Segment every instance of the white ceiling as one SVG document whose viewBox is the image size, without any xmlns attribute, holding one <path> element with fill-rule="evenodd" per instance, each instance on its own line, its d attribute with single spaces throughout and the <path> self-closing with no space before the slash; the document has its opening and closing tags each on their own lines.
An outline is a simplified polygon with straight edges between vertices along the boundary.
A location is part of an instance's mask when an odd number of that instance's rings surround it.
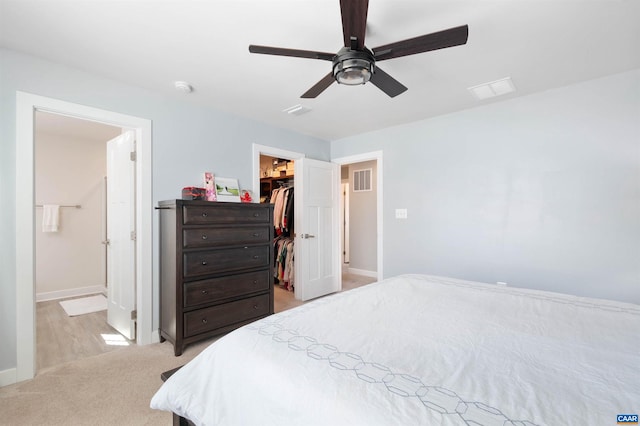
<svg viewBox="0 0 640 426">
<path fill-rule="evenodd" d="M 410 89 L 392 99 L 371 84 L 353 87 L 334 84 L 316 99 L 299 99 L 301 95 L 331 70 L 328 61 L 249 54 L 248 44 L 337 52 L 343 44 L 339 0 L 199 0 L 160 1 L 142 0 L 116 1 L 94 0 L 0 0 L 0 46 L 34 55 L 187 101 L 242 115 L 272 125 L 331 140 L 469 108 L 515 96 L 521 96 L 640 67 L 640 0 L 486 0 L 440 1 L 370 0 L 366 44 L 369 48 L 461 25 L 469 25 L 469 39 L 467 45 L 380 62 L 380 67 Z M 466 88 L 510 76 L 518 92 L 488 101 L 477 101 Z M 313 109 L 300 117 L 286 114 L 281 110 L 297 104 Z M 190 94 L 179 93 L 173 86 L 175 80 L 187 80 L 196 90 Z"/>
<path fill-rule="evenodd" d="M 122 133 L 122 129 L 117 127 L 87 120 L 47 112 L 37 111 L 35 120 L 36 134 L 44 133 L 52 135 L 99 143 L 103 144 L 116 137 Z"/>
</svg>

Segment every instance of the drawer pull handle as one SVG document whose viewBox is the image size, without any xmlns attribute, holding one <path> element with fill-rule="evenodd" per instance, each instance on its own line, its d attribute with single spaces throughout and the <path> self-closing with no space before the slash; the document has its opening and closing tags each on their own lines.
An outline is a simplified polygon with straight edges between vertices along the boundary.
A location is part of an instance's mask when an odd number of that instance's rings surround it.
<svg viewBox="0 0 640 426">
<path fill-rule="evenodd" d="M 205 234 L 202 235 L 202 240 L 207 240 L 208 236 Z"/>
<path fill-rule="evenodd" d="M 202 290 L 202 294 L 207 294 L 209 293 L 205 290 Z"/>
<path fill-rule="evenodd" d="M 207 261 L 203 261 L 200 263 L 204 266 L 208 265 L 207 264 Z"/>
<path fill-rule="evenodd" d="M 253 280 L 253 284 L 256 285 L 257 285 L 257 280 Z"/>
<path fill-rule="evenodd" d="M 203 318 L 202 321 L 203 324 L 206 324 L 207 323 L 207 319 L 205 318 Z"/>
<path fill-rule="evenodd" d="M 254 217 L 258 217 L 261 215 L 258 213 L 254 213 L 253 215 Z"/>
<path fill-rule="evenodd" d="M 261 235 L 258 233 L 253 233 L 254 238 L 255 237 L 259 237 Z"/>
<path fill-rule="evenodd" d="M 253 259 L 257 259 L 260 257 L 258 255 L 254 255 L 253 258 Z"/>
<path fill-rule="evenodd" d="M 254 310 L 258 310 L 258 305 L 257 304 L 253 306 Z"/>
<path fill-rule="evenodd" d="M 207 212 L 202 212 L 202 217 L 207 217 L 208 216 Z"/>
</svg>

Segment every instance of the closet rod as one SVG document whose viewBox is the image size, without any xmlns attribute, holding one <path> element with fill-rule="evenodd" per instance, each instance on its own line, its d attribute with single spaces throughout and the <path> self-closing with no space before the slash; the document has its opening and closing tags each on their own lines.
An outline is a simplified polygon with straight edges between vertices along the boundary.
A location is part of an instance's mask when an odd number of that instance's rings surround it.
<svg viewBox="0 0 640 426">
<path fill-rule="evenodd" d="M 82 206 L 79 204 L 75 205 L 61 205 L 58 207 L 73 208 L 80 209 Z M 35 206 L 38 207 L 42 207 L 44 206 L 39 204 Z"/>
</svg>

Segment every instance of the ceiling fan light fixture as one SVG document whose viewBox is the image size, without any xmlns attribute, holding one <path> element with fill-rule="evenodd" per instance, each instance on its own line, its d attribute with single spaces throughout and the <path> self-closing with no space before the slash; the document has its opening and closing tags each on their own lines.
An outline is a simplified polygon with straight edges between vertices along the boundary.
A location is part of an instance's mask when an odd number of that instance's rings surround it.
<svg viewBox="0 0 640 426">
<path fill-rule="evenodd" d="M 362 85 L 370 81 L 379 89 L 392 98 L 405 92 L 407 88 L 391 76 L 376 66 L 376 61 L 397 58 L 467 44 L 469 32 L 468 24 L 388 44 L 374 48 L 375 54 L 365 46 L 369 0 L 340 0 L 340 12 L 342 23 L 343 46 L 336 55 L 326 52 L 255 45 L 249 45 L 249 52 L 253 53 L 332 61 L 332 70 L 300 96 L 304 99 L 314 99 L 335 82 L 345 85 Z"/>
<path fill-rule="evenodd" d="M 333 62 L 333 75 L 335 79 L 339 84 L 352 85 L 362 85 L 369 81 L 374 71 L 374 58 L 372 53 L 366 49 L 362 51 L 352 50 L 344 47 L 336 56 Z"/>
<path fill-rule="evenodd" d="M 348 59 L 336 64 L 334 68 L 334 77 L 338 83 L 348 85 L 360 85 L 364 84 L 370 80 L 372 72 L 372 67 L 370 62 L 360 59 Z"/>
</svg>

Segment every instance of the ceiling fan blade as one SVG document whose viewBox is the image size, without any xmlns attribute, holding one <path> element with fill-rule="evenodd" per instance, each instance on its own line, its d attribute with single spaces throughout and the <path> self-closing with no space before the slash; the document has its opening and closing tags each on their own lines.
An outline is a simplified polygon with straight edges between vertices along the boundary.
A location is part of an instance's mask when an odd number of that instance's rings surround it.
<svg viewBox="0 0 640 426">
<path fill-rule="evenodd" d="M 335 80 L 331 71 L 322 79 L 301 96 L 301 98 L 315 98 L 331 85 Z"/>
<path fill-rule="evenodd" d="M 401 41 L 377 47 L 373 49 L 374 57 L 378 61 L 400 57 L 445 48 L 466 44 L 468 37 L 468 26 L 465 25 Z"/>
<path fill-rule="evenodd" d="M 394 97 L 406 91 L 407 88 L 388 74 L 376 66 L 375 70 L 370 79 L 371 84 L 372 83 L 384 92 L 390 97 Z"/>
<path fill-rule="evenodd" d="M 356 50 L 362 50 L 364 47 L 368 6 L 369 0 L 340 0 L 340 4 L 344 39 L 344 46 L 346 47 L 355 48 L 350 38 L 355 37 L 355 44 Z"/>
<path fill-rule="evenodd" d="M 293 49 L 273 47 L 254 45 L 250 45 L 248 50 L 252 53 L 264 54 L 295 57 L 304 58 L 325 60 L 332 61 L 336 53 L 330 53 L 313 51 Z"/>
</svg>

